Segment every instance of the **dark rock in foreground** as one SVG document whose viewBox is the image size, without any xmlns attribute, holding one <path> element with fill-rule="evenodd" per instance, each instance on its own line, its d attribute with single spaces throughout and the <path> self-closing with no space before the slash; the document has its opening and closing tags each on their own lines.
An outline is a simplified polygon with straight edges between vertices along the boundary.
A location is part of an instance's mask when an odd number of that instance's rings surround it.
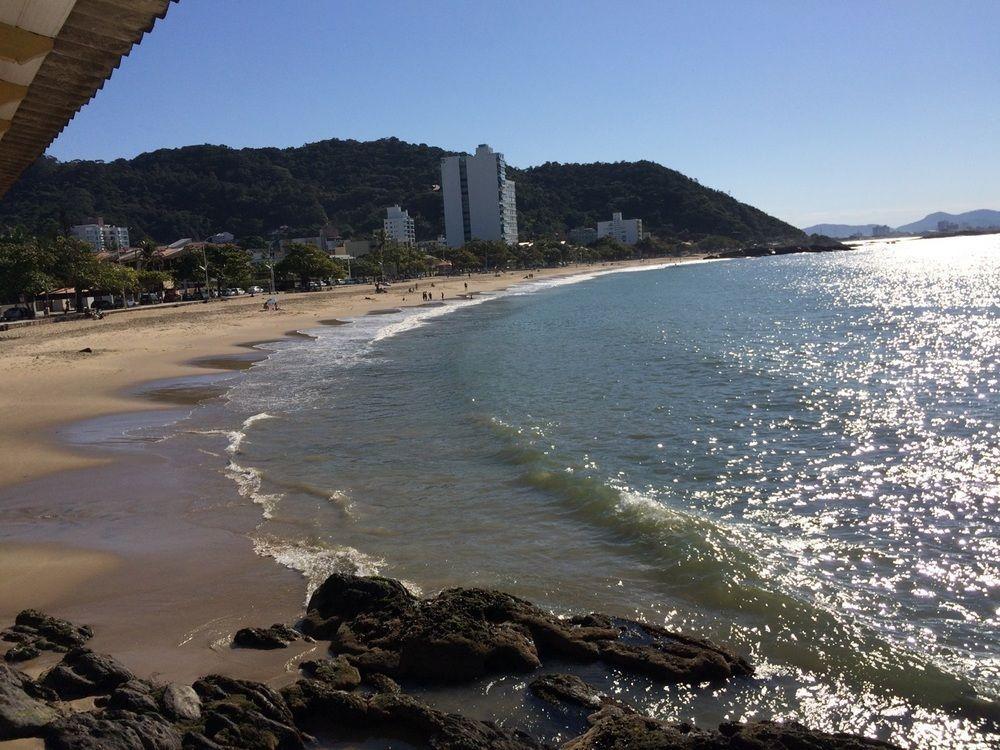
<svg viewBox="0 0 1000 750">
<path fill-rule="evenodd" d="M 60 698 L 67 700 L 108 693 L 123 684 L 135 679 L 134 675 L 111 657 L 97 654 L 85 648 L 75 648 L 67 653 L 61 662 L 41 676 L 41 683 L 56 693 Z"/>
<path fill-rule="evenodd" d="M 276 624 L 268 628 L 244 628 L 237 631 L 234 636 L 233 643 L 236 647 L 265 650 L 284 648 L 301 637 L 300 633 L 283 624 Z"/>
<path fill-rule="evenodd" d="M 550 674 L 541 676 L 533 680 L 529 685 L 531 692 L 539 698 L 553 704 L 567 703 L 593 710 L 599 709 L 604 704 L 606 696 L 577 676 L 565 674 Z"/>
<path fill-rule="evenodd" d="M 420 600 L 409 593 L 397 580 L 334 574 L 311 596 L 302 630 L 319 639 L 329 639 L 332 652 L 344 655 L 363 675 L 378 673 L 396 677 L 428 681 L 461 682 L 492 674 L 533 671 L 548 657 L 581 662 L 601 660 L 627 673 L 642 674 L 672 683 L 716 682 L 753 673 L 750 663 L 733 652 L 709 642 L 632 621 L 600 615 L 561 620 L 526 601 L 502 592 L 475 588 L 445 590 L 432 599 Z"/>
<path fill-rule="evenodd" d="M 18 614 L 13 625 L 0 633 L 0 639 L 17 644 L 21 647 L 13 658 L 9 656 L 14 650 L 5 655 L 8 661 L 28 660 L 37 656 L 39 651 L 65 652 L 73 648 L 81 647 L 94 635 L 90 626 L 76 626 L 65 620 L 49 616 L 32 609 L 26 609 Z M 33 651 L 33 655 L 27 656 Z"/>
<path fill-rule="evenodd" d="M 502 729 L 494 724 L 436 710 L 413 697 L 393 692 L 384 692 L 368 695 L 337 690 L 315 680 L 303 679 L 281 691 L 299 724 L 312 728 L 347 728 L 368 733 L 375 737 L 399 737 L 411 743 L 437 750 L 541 750 L 546 747 L 524 733 Z"/>
<path fill-rule="evenodd" d="M 699 730 L 687 724 L 671 724 L 614 708 L 607 708 L 588 718 L 592 726 L 588 731 L 564 744 L 561 750 L 888 750 L 899 749 L 894 745 L 847 734 L 831 734 L 810 730 L 795 722 L 781 723 L 761 721 L 742 724 L 724 723 L 716 730 Z"/>
<path fill-rule="evenodd" d="M 160 716 L 153 714 L 139 714 L 127 711 L 110 710 L 101 712 L 76 713 L 58 721 L 51 727 L 46 738 L 46 750 L 182 750 L 182 736 L 177 729 Z"/>
<path fill-rule="evenodd" d="M 0 740 L 38 736 L 52 750 L 300 750 L 314 741 L 307 731 L 340 736 L 399 739 L 434 750 L 540 750 L 547 747 L 526 734 L 431 707 L 403 691 L 393 678 L 457 682 L 489 674 L 531 671 L 548 658 L 581 662 L 600 660 L 620 670 L 654 677 L 662 682 L 710 683 L 752 672 L 746 660 L 710 642 L 628 620 L 593 614 L 563 621 L 514 596 L 481 589 L 450 589 L 427 601 L 414 598 L 399 582 L 388 579 L 333 575 L 312 596 L 304 625 L 306 631 L 330 640 L 334 658 L 302 662 L 303 678 L 279 691 L 261 683 L 211 674 L 191 686 L 159 685 L 136 677 L 113 659 L 75 644 L 38 682 L 0 662 Z M 894 746 L 853 736 L 815 732 L 796 724 L 755 723 L 725 724 L 712 731 L 646 718 L 573 675 L 549 674 L 534 679 L 529 687 L 539 699 L 588 713 L 589 730 L 562 746 L 565 750 L 883 750 Z M 25 643 L 46 631 L 59 634 L 59 644 L 70 644 L 89 634 L 71 624 L 31 611 L 10 641 Z M 63 701 L 95 695 L 95 710 L 75 713 Z M 276 625 L 275 638 L 289 635 Z"/>
<path fill-rule="evenodd" d="M 293 716 L 280 693 L 263 684 L 216 675 L 211 675 L 196 682 L 193 687 L 201 699 L 203 708 L 202 727 L 191 740 L 185 740 L 185 746 L 209 748 L 217 746 L 250 750 L 297 750 L 304 746 L 306 738 L 295 725 Z"/>
<path fill-rule="evenodd" d="M 34 736 L 38 736 L 45 728 L 59 717 L 59 712 L 48 703 L 55 698 L 53 693 L 38 684 L 26 675 L 4 664 L 0 664 L 0 741 Z"/>
</svg>

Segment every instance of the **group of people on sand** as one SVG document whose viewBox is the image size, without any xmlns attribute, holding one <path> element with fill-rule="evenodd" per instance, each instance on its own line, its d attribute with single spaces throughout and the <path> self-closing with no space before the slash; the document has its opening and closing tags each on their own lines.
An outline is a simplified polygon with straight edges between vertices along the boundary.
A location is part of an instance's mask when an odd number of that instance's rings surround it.
<svg viewBox="0 0 1000 750">
<path fill-rule="evenodd" d="M 263 304 L 262 311 L 277 311 L 279 308 L 277 299 L 274 297 L 269 297 Z"/>
</svg>

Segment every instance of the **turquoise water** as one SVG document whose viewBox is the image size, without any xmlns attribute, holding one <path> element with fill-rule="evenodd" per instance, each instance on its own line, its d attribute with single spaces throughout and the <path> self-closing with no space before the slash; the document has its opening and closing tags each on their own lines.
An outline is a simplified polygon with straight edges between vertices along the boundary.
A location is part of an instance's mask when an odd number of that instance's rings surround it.
<svg viewBox="0 0 1000 750">
<path fill-rule="evenodd" d="M 821 728 L 862 732 L 916 747 L 985 747 L 995 741 L 1000 657 L 1000 238 L 993 236 L 904 242 L 835 254 L 705 263 L 526 285 L 495 297 L 359 320 L 313 332 L 317 340 L 288 342 L 270 359 L 253 367 L 229 395 L 231 475 L 246 498 L 261 504 L 262 521 L 253 538 L 258 551 L 302 572 L 310 586 L 335 568 L 395 576 L 426 593 L 457 584 L 501 587 L 559 611 L 604 610 L 705 634 L 750 654 L 761 666 L 757 679 L 708 694 L 646 685 L 618 686 L 652 714 L 704 723 L 757 716 L 792 717 Z M 482 709 L 503 719 L 509 702 Z"/>
</svg>

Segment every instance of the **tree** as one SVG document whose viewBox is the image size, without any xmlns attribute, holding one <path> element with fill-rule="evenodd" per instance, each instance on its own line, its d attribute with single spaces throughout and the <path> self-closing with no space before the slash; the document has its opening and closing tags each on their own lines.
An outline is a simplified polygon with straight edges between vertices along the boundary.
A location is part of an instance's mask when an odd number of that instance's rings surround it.
<svg viewBox="0 0 1000 750">
<path fill-rule="evenodd" d="M 275 267 L 275 272 L 284 277 L 298 277 L 303 287 L 307 287 L 310 279 L 320 279 L 343 278 L 347 275 L 342 267 L 330 259 L 328 255 L 315 246 L 298 243 L 293 243 L 288 246 L 287 255 Z"/>
<path fill-rule="evenodd" d="M 138 268 L 147 268 L 151 267 L 157 258 L 156 252 L 157 246 L 153 240 L 148 238 L 141 241 L 139 245 L 138 264 Z"/>
<path fill-rule="evenodd" d="M 203 258 L 207 261 L 208 275 L 216 280 L 217 288 L 230 287 L 248 287 L 253 279 L 253 270 L 249 253 L 233 244 L 227 244 L 219 246 L 206 247 Z"/>
<path fill-rule="evenodd" d="M 47 253 L 37 240 L 21 232 L 15 232 L 0 237 L 0 302 L 19 302 L 22 295 L 30 297 L 41 294 L 53 288 L 57 282 L 50 272 Z"/>
</svg>

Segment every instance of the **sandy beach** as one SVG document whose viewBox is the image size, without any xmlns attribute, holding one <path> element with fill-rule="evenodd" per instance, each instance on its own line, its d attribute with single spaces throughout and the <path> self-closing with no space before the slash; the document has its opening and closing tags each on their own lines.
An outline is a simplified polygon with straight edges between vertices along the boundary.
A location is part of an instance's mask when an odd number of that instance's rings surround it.
<svg viewBox="0 0 1000 750">
<path fill-rule="evenodd" d="M 161 476 L 157 485 L 141 490 L 150 473 L 141 454 L 133 461 L 118 461 L 108 452 L 72 449 L 57 438 L 60 426 L 104 416 L 173 408 L 198 399 L 199 387 L 169 391 L 166 397 L 150 398 L 137 392 L 142 383 L 247 366 L 248 345 L 276 340 L 305 329 L 382 310 L 424 304 L 420 291 L 432 291 L 436 300 L 503 289 L 526 279 L 525 272 L 423 280 L 415 294 L 407 291 L 408 283 L 394 284 L 389 294 L 374 295 L 372 285 L 344 287 L 325 292 L 281 295 L 278 312 L 261 312 L 262 297 L 116 313 L 100 321 L 74 321 L 21 328 L 0 334 L 0 406 L 3 428 L 0 438 L 0 489 L 5 497 L 23 498 L 41 519 L 50 497 L 63 504 L 69 492 L 85 519 L 94 505 L 85 493 L 100 484 L 113 493 L 124 487 L 158 498 L 156 508 L 120 527 L 103 530 L 115 543 L 106 545 L 101 523 L 88 519 L 78 540 L 69 529 L 58 540 L 46 539 L 27 515 L 18 528 L 34 535 L 26 540 L 8 532 L 0 542 L 0 621 L 9 622 L 22 608 L 33 607 L 96 626 L 95 648 L 112 651 L 137 671 L 175 679 L 192 679 L 209 667 L 244 676 L 275 676 L 285 670 L 288 654 L 273 663 L 257 658 L 241 662 L 238 652 L 217 646 L 218 633 L 283 617 L 293 619 L 302 607 L 302 580 L 296 573 L 255 555 L 245 535 L 261 510 L 248 502 L 240 509 L 226 508 L 227 522 L 183 523 L 177 519 L 206 495 L 230 496 L 232 488 L 221 481 L 218 488 L 165 487 Z M 599 271 L 611 264 L 536 271 L 534 279 Z M 89 488 L 77 493 L 77 480 Z M 108 545 L 128 552 L 108 552 Z"/>
</svg>

